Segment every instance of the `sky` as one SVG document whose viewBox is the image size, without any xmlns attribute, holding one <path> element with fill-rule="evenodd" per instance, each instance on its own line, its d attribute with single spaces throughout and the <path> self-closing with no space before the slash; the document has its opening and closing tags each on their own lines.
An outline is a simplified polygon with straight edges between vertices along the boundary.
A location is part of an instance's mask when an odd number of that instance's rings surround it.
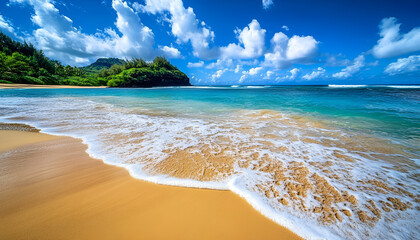
<svg viewBox="0 0 420 240">
<path fill-rule="evenodd" d="M 305 85 L 328 84 L 420 84 L 420 0 L 385 1 L 359 0 L 324 1 L 304 0 L 287 1 L 275 0 L 131 0 L 0 0 L 0 30 L 16 40 L 31 42 L 51 58 L 73 66 L 86 66 L 101 57 L 116 57 L 124 59 L 135 57 L 151 60 L 157 56 L 164 56 L 189 76 L 193 85 L 278 85 L 301 84 Z"/>
</svg>

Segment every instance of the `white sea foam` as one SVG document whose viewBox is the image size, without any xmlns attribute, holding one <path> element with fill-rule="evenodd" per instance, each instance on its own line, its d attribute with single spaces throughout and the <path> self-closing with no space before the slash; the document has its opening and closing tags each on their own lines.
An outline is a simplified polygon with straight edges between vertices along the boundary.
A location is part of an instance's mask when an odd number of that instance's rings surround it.
<svg viewBox="0 0 420 240">
<path fill-rule="evenodd" d="M 420 88 L 420 85 L 397 85 L 399 86 L 395 85 L 388 85 L 387 87 L 391 88 L 395 88 L 408 89 L 416 89 Z"/>
<path fill-rule="evenodd" d="M 330 84 L 327 86 L 334 88 L 361 88 L 369 86 L 367 85 L 340 85 Z"/>
<path fill-rule="evenodd" d="M 184 88 L 199 89 L 229 89 L 232 87 L 228 86 L 202 86 L 199 85 L 195 86 L 190 86 L 178 87 L 180 88 Z"/>
<path fill-rule="evenodd" d="M 274 209 L 263 200 L 260 195 L 248 190 L 246 186 L 243 185 L 245 181 L 241 181 L 241 175 L 236 177 L 232 178 L 228 185 L 230 190 L 245 199 L 250 204 L 258 211 L 268 218 L 277 223 L 281 225 L 298 234 L 305 239 L 328 239 L 332 240 L 337 239 L 344 239 L 330 232 L 326 227 L 320 226 L 316 223 L 309 224 L 303 221 L 297 217 L 287 212 L 279 211 Z"/>
<path fill-rule="evenodd" d="M 416 89 L 420 88 L 420 85 L 341 85 L 329 84 L 328 87 L 335 88 L 363 88 L 367 87 L 378 88 L 392 88 L 409 89 Z"/>
<path fill-rule="evenodd" d="M 290 198 L 291 204 L 287 206 L 278 203 L 277 199 L 267 198 L 262 191 L 257 191 L 259 185 L 272 187 L 282 196 L 286 197 L 288 193 L 283 186 L 273 185 L 273 174 L 252 166 L 265 163 L 263 158 L 268 157 L 284 165 L 284 174 L 293 180 L 294 171 L 289 167 L 298 162 L 312 174 L 317 174 L 326 179 L 328 184 L 338 191 L 347 191 L 356 197 L 361 204 L 356 209 L 368 211 L 364 205 L 368 200 L 385 201 L 389 197 L 397 197 L 404 202 L 412 201 L 409 197 L 395 193 L 382 194 L 370 189 L 371 185 L 364 183 L 372 179 L 381 179 L 386 176 L 385 182 L 392 187 L 398 187 L 398 183 L 404 182 L 414 194 L 418 194 L 419 185 L 414 176 L 418 171 L 406 157 L 401 156 L 405 162 L 387 162 L 379 156 L 372 158 L 365 157 L 373 152 L 358 153 L 360 146 L 341 146 L 340 141 L 352 139 L 359 136 L 328 128 L 316 127 L 308 121 L 297 122 L 296 118 L 281 113 L 269 111 L 241 111 L 222 116 L 185 115 L 158 111 L 151 109 L 129 109 L 119 107 L 90 98 L 34 98 L 14 97 L 2 99 L 0 117 L 4 121 L 26 123 L 34 126 L 46 133 L 69 136 L 82 139 L 88 146 L 87 152 L 94 158 L 102 159 L 106 163 L 126 168 L 133 177 L 155 183 L 179 186 L 230 190 L 244 198 L 256 209 L 269 218 L 308 239 L 324 238 L 329 239 L 338 239 L 342 238 L 363 239 L 367 237 L 374 239 L 382 239 L 415 238 L 419 232 L 416 206 L 403 212 L 383 212 L 383 216 L 375 225 L 363 224 L 359 221 L 355 209 L 352 216 L 334 224 L 323 224 L 319 222 L 316 214 L 311 211 L 302 211 Z M 211 181 L 200 181 L 193 178 L 177 178 L 167 174 L 154 174 L 152 170 L 167 159 L 171 153 L 180 150 L 200 151 L 203 145 L 209 146 L 207 150 L 217 155 L 223 151 L 226 156 L 238 158 L 233 172 L 216 174 Z M 301 198 L 307 208 L 312 209 L 319 206 L 313 199 L 317 194 L 309 189 L 306 197 Z M 341 202 L 333 203 L 333 207 L 339 209 L 352 209 Z M 352 158 L 353 162 L 343 160 L 335 156 L 336 152 Z M 240 166 L 241 161 L 251 159 L 249 167 Z M 336 143 L 331 145 L 319 144 L 323 141 Z M 323 169 L 310 163 L 326 165 Z M 404 171 L 396 171 L 397 166 Z M 311 141 L 304 141 L 305 137 Z"/>
</svg>

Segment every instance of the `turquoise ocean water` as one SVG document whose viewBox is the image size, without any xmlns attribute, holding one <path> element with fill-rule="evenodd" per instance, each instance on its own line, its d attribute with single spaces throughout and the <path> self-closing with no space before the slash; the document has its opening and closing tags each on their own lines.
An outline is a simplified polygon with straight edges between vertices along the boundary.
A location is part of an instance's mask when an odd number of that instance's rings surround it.
<svg viewBox="0 0 420 240">
<path fill-rule="evenodd" d="M 267 217 L 305 237 L 317 237 L 331 239 L 364 239 L 368 236 L 373 239 L 414 239 L 420 234 L 418 217 L 420 196 L 419 188 L 420 132 L 420 86 L 249 86 L 155 88 L 149 89 L 0 89 L 0 121 L 26 123 L 39 128 L 44 132 L 81 138 L 89 147 L 88 153 L 110 164 L 126 167 L 133 177 L 162 184 L 230 190 L 245 198 L 251 205 Z"/>
</svg>

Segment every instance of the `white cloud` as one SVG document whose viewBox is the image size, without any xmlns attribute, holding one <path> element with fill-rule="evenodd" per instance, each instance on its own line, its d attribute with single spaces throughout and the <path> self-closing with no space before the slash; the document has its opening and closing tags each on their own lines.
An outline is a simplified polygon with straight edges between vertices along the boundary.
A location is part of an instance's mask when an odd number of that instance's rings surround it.
<svg viewBox="0 0 420 240">
<path fill-rule="evenodd" d="M 197 68 L 202 67 L 204 66 L 204 62 L 202 61 L 200 61 L 195 63 L 189 62 L 188 61 L 187 67 L 192 68 Z"/>
<path fill-rule="evenodd" d="M 263 67 L 254 67 L 256 68 L 252 68 L 247 71 L 242 71 L 242 75 L 239 81 L 240 83 L 244 81 L 248 76 L 254 76 L 260 73 L 263 69 Z"/>
<path fill-rule="evenodd" d="M 239 44 L 232 43 L 225 47 L 220 48 L 222 58 L 246 59 L 253 58 L 257 58 L 261 56 L 264 52 L 265 46 L 265 36 L 266 30 L 261 28 L 259 22 L 254 19 L 242 30 L 236 29 L 235 32 L 239 41 Z"/>
<path fill-rule="evenodd" d="M 190 42 L 193 48 L 193 52 L 194 56 L 206 59 L 213 58 L 217 55 L 216 51 L 209 48 L 209 44 L 214 40 L 214 32 L 207 27 L 204 22 L 200 22 L 196 17 L 195 13 L 191 7 L 185 8 L 183 4 L 182 0 L 146 0 L 144 6 L 138 3 L 134 3 L 133 6 L 136 10 L 154 14 L 160 13 L 163 14 L 169 11 L 170 15 L 166 20 L 171 24 L 171 31 L 179 43 L 185 43 Z"/>
<path fill-rule="evenodd" d="M 262 4 L 264 9 L 266 9 L 270 8 L 273 4 L 273 0 L 262 0 Z"/>
<path fill-rule="evenodd" d="M 166 46 L 164 46 L 160 48 L 161 51 L 163 55 L 169 58 L 180 58 L 181 56 L 181 54 L 179 50 L 178 49 L 171 46 L 172 47 Z"/>
<path fill-rule="evenodd" d="M 266 30 L 262 28 L 256 19 L 252 20 L 245 28 L 233 30 L 237 36 L 238 43 L 232 43 L 226 46 L 220 47 L 209 47 L 214 39 L 215 35 L 205 23 L 198 20 L 192 8 L 185 8 L 182 0 L 146 0 L 144 5 L 135 2 L 133 6 L 139 11 L 155 14 L 162 14 L 169 13 L 169 16 L 164 15 L 164 19 L 170 23 L 172 33 L 177 39 L 177 43 L 184 43 L 191 42 L 194 56 L 204 59 L 214 59 L 218 58 L 225 59 L 253 59 L 258 58 L 264 54 L 265 50 L 265 38 Z M 288 61 L 302 62 L 316 53 L 318 42 L 314 40 L 311 36 L 302 37 L 298 36 L 293 36 L 288 43 L 290 46 L 285 53 L 284 58 Z M 212 63 L 207 67 L 212 68 L 217 67 L 217 63 Z M 272 59 L 274 62 L 278 59 Z M 286 25 L 284 29 L 288 29 Z"/>
<path fill-rule="evenodd" d="M 314 56 L 317 50 L 317 46 L 318 42 L 311 36 L 307 36 L 303 37 L 294 35 L 290 40 L 289 39 L 286 55 L 288 59 L 293 60 L 299 60 Z"/>
<path fill-rule="evenodd" d="M 264 65 L 274 67 L 278 69 L 286 68 L 290 66 L 295 63 L 304 63 L 309 61 L 316 55 L 318 48 L 318 42 L 311 36 L 298 36 L 294 35 L 289 39 L 283 32 L 277 32 L 271 40 L 272 51 L 264 55 L 265 59 L 264 61 Z"/>
<path fill-rule="evenodd" d="M 389 64 L 386 68 L 384 72 L 390 75 L 394 75 L 399 74 L 411 72 L 420 71 L 420 55 L 414 55 L 406 58 L 401 58 L 399 59 L 395 62 Z"/>
<path fill-rule="evenodd" d="M 291 75 L 287 77 L 289 78 L 288 79 L 294 80 L 297 76 L 300 70 L 301 69 L 295 68 L 294 68 L 290 70 Z"/>
<path fill-rule="evenodd" d="M 277 77 L 276 80 L 279 81 L 288 80 L 292 80 L 296 79 L 296 78 L 298 75 L 300 71 L 300 69 L 298 68 L 294 68 L 287 72 L 289 73 L 289 74 L 285 76 L 281 77 Z"/>
<path fill-rule="evenodd" d="M 286 30 L 284 31 L 289 31 L 289 30 L 288 26 L 284 25 L 283 24 L 282 29 Z"/>
<path fill-rule="evenodd" d="M 239 73 L 242 69 L 242 65 L 240 65 L 238 64 L 234 70 L 235 73 Z"/>
<path fill-rule="evenodd" d="M 265 76 L 264 79 L 271 79 L 271 78 L 274 74 L 274 72 L 272 71 L 267 71 Z"/>
<path fill-rule="evenodd" d="M 308 80 L 312 80 L 316 78 L 318 78 L 324 75 L 324 74 L 326 70 L 320 67 L 318 67 L 317 70 L 316 70 L 309 74 L 304 75 L 302 78 Z"/>
<path fill-rule="evenodd" d="M 245 74 L 243 74 L 238 81 L 240 83 L 241 83 L 246 79 L 247 75 Z"/>
<path fill-rule="evenodd" d="M 326 59 L 326 66 L 333 67 L 339 67 L 346 66 L 350 65 L 351 61 L 345 58 L 344 57 L 342 54 L 339 54 L 335 55 L 328 55 Z"/>
<path fill-rule="evenodd" d="M 2 15 L 0 15 L 0 30 L 4 31 L 6 33 L 13 34 L 14 36 L 14 29 L 9 21 L 6 21 Z"/>
<path fill-rule="evenodd" d="M 143 25 L 138 16 L 133 10 L 133 9 L 129 7 L 127 3 L 120 0 L 112 0 L 112 6 L 117 13 L 117 20 L 116 25 L 118 29 L 122 34 L 122 37 L 116 41 L 116 46 L 118 51 L 127 56 L 134 55 L 139 56 L 143 55 L 147 59 L 151 58 L 153 54 L 154 37 L 151 29 Z"/>
<path fill-rule="evenodd" d="M 34 13 L 31 18 L 32 22 L 39 27 L 33 31 L 32 36 L 27 39 L 45 52 L 47 56 L 60 60 L 68 64 L 77 65 L 86 64 L 94 60 L 99 57 L 141 57 L 147 60 L 150 59 L 158 53 L 165 53 L 170 57 L 178 55 L 177 50 L 171 47 L 166 47 L 157 51 L 153 48 L 154 42 L 154 36 L 152 31 L 146 26 L 144 26 L 140 19 L 127 2 L 120 0 L 112 0 L 112 6 L 118 15 L 115 24 L 120 34 L 110 28 L 104 30 L 93 35 L 85 34 L 80 30 L 73 26 L 73 21 L 68 17 L 60 14 L 59 10 L 54 6 L 54 2 L 50 0 L 11 0 L 11 3 L 23 4 L 26 3 L 33 7 Z"/>
<path fill-rule="evenodd" d="M 224 68 L 232 66 L 233 62 L 233 60 L 231 59 L 219 59 L 215 62 L 213 62 L 207 65 L 206 68 L 209 69 L 221 68 L 225 69 Z"/>
<path fill-rule="evenodd" d="M 226 70 L 219 70 L 215 72 L 211 77 L 212 81 L 214 82 L 221 77 Z"/>
<path fill-rule="evenodd" d="M 351 76 L 355 73 L 359 71 L 360 71 L 360 69 L 366 65 L 365 62 L 365 58 L 363 55 L 359 55 L 359 56 L 355 58 L 351 65 L 348 66 L 340 71 L 340 72 L 333 74 L 333 77 L 342 79 L 347 78 Z"/>
<path fill-rule="evenodd" d="M 263 69 L 262 67 L 254 67 L 256 68 L 251 68 L 248 72 L 249 75 L 255 75 L 261 72 Z"/>
<path fill-rule="evenodd" d="M 390 17 L 392 18 L 384 18 L 379 26 L 380 32 L 379 31 L 380 38 L 377 43 L 377 44 L 373 49 L 373 55 L 378 58 L 388 58 L 410 53 L 413 52 L 420 51 L 420 27 L 413 28 L 410 32 L 403 34 L 400 33 L 400 23 L 398 23 L 396 18 Z"/>
</svg>

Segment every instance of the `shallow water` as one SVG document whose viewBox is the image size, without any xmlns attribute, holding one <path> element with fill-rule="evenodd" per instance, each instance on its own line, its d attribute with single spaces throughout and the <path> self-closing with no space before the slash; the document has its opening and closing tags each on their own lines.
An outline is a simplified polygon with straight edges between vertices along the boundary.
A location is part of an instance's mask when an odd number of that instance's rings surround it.
<svg viewBox="0 0 420 240">
<path fill-rule="evenodd" d="M 315 237 L 357 239 L 415 239 L 420 232 L 418 217 L 419 209 L 420 109 L 420 88 L 416 86 L 334 86 L 237 87 L 197 87 L 142 89 L 14 89 L 0 90 L 0 117 L 3 122 L 27 123 L 39 128 L 44 132 L 81 138 L 89 145 L 89 154 L 111 164 L 126 167 L 134 177 L 163 184 L 231 190 L 243 197 L 258 210 L 268 217 L 305 237 Z"/>
</svg>

